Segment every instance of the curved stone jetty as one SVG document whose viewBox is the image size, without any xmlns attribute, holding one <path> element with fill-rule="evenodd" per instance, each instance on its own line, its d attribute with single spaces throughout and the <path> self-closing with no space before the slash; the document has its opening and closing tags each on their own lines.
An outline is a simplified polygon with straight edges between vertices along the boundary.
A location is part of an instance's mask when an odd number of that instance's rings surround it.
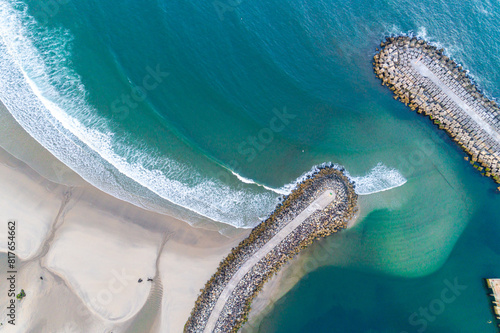
<svg viewBox="0 0 500 333">
<path fill-rule="evenodd" d="M 496 102 L 488 99 L 479 91 L 460 66 L 443 54 L 443 50 L 433 46 L 420 39 L 401 36 L 387 38 L 385 42 L 381 43 L 381 50 L 374 57 L 374 71 L 381 80 L 383 85 L 387 85 L 395 94 L 394 98 L 399 100 L 418 112 L 429 116 L 440 129 L 444 129 L 461 148 L 470 155 L 470 163 L 484 175 L 492 178 L 500 184 L 500 110 Z"/>
<path fill-rule="evenodd" d="M 197 301 L 189 319 L 185 326 L 184 332 L 190 333 L 199 332 L 221 332 L 237 332 L 246 320 L 253 299 L 268 279 L 279 270 L 282 265 L 318 238 L 324 237 L 345 227 L 354 214 L 357 198 L 353 186 L 341 170 L 330 167 L 324 167 L 300 184 L 276 209 L 268 219 L 252 230 L 249 236 L 244 240 L 221 262 L 217 271 L 207 283 Z"/>
</svg>

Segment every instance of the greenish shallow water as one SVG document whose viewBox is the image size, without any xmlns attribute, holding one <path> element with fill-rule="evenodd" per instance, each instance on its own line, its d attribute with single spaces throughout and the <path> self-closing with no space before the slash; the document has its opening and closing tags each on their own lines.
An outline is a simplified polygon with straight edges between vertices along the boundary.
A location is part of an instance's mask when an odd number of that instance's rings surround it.
<svg viewBox="0 0 500 333">
<path fill-rule="evenodd" d="M 392 212 L 378 211 L 371 214 L 357 227 L 329 240 L 336 243 L 330 260 L 332 265 L 321 268 L 307 275 L 284 297 L 277 302 L 273 311 L 267 315 L 256 331 L 261 332 L 474 332 L 497 332 L 488 294 L 483 278 L 500 276 L 500 269 L 497 264 L 500 258 L 500 249 L 498 245 L 499 225 L 491 221 L 498 221 L 497 199 L 482 197 L 484 201 L 479 204 L 468 225 L 443 265 L 434 273 L 421 277 L 409 278 L 405 276 L 434 264 L 437 246 L 428 241 L 439 238 L 431 235 L 412 237 L 412 227 L 395 229 L 387 226 L 385 222 Z M 383 250 L 373 244 L 377 239 L 391 237 L 384 243 Z M 403 278 L 388 274 L 386 271 L 402 273 Z M 430 225 L 435 221 L 427 221 Z"/>
<path fill-rule="evenodd" d="M 446 52 L 467 69 L 489 96 L 500 96 L 500 35 L 498 2 L 471 1 L 433 2 L 390 1 L 240 2 L 221 2 L 65 1 L 53 2 L 0 0 L 0 97 L 14 117 L 40 143 L 89 182 L 115 196 L 143 207 L 173 215 L 192 223 L 218 222 L 239 227 L 251 227 L 272 211 L 280 194 L 313 166 L 329 161 L 345 166 L 352 176 L 365 176 L 380 162 L 387 167 L 358 184 L 358 190 L 370 183 L 374 192 L 403 183 L 394 178 L 398 173 L 408 180 L 403 186 L 362 197 L 363 219 L 356 228 L 331 238 L 336 250 L 324 267 L 306 276 L 283 300 L 262 324 L 261 332 L 416 332 L 421 326 L 409 323 L 410 315 L 440 295 L 444 279 L 451 281 L 456 277 L 469 287 L 425 329 L 434 332 L 492 332 L 493 318 L 481 278 L 498 276 L 499 197 L 492 182 L 481 177 L 463 158 L 464 154 L 428 121 L 392 99 L 390 92 L 373 76 L 371 60 L 378 43 L 388 34 L 413 33 L 445 48 Z M 390 181 L 376 182 L 389 175 Z"/>
</svg>

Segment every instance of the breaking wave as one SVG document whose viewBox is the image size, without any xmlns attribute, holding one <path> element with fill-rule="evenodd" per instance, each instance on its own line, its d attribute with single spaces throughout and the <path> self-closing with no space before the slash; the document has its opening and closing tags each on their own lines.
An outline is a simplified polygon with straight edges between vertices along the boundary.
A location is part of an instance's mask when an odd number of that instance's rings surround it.
<svg viewBox="0 0 500 333">
<path fill-rule="evenodd" d="M 408 180 L 396 169 L 388 167 L 381 163 L 379 163 L 371 169 L 369 173 L 363 176 L 358 176 L 354 177 L 340 165 L 331 162 L 327 162 L 322 164 L 314 166 L 308 171 L 303 174 L 294 181 L 277 189 L 268 187 L 260 184 L 253 180 L 241 176 L 233 172 L 242 182 L 249 184 L 254 184 L 283 195 L 287 195 L 291 193 L 296 186 L 324 167 L 332 167 L 344 171 L 346 175 L 355 185 L 355 192 L 359 195 L 367 195 L 385 191 L 404 185 Z"/>
<path fill-rule="evenodd" d="M 0 98 L 9 111 L 25 130 L 60 160 L 78 173 L 91 184 L 116 197 L 147 209 L 175 216 L 189 223 L 213 220 L 239 227 L 250 227 L 259 222 L 257 216 L 266 215 L 276 204 L 277 196 L 269 191 L 259 190 L 254 186 L 228 185 L 219 180 L 205 177 L 195 168 L 158 154 L 131 149 L 118 142 L 104 120 L 96 116 L 97 112 L 85 100 L 86 92 L 79 75 L 70 69 L 70 56 L 71 34 L 66 30 L 42 30 L 27 13 L 27 8 L 21 4 L 15 4 L 18 8 L 6 1 L 0 0 Z M 178 175 L 189 174 L 189 184 L 168 175 Z M 68 114 L 67 109 L 78 115 L 78 119 Z"/>
<path fill-rule="evenodd" d="M 22 127 L 56 157 L 75 171 L 91 184 L 116 197 L 143 208 L 177 217 L 189 223 L 216 221 L 237 227 L 247 228 L 256 225 L 261 217 L 269 214 L 275 206 L 280 195 L 287 195 L 302 181 L 318 168 L 314 167 L 294 181 L 279 188 L 272 188 L 232 172 L 236 179 L 231 186 L 218 179 L 205 176 L 196 166 L 186 165 L 152 149 L 147 151 L 128 146 L 126 138 L 117 138 L 107 123 L 86 100 L 88 94 L 80 77 L 72 68 L 71 57 L 72 34 L 61 28 L 42 29 L 27 12 L 27 6 L 21 3 L 0 0 L 0 99 Z M 368 175 L 361 177 L 352 177 L 358 194 L 370 194 L 400 186 L 407 181 L 397 171 L 378 164 Z"/>
<path fill-rule="evenodd" d="M 407 182 L 406 178 L 400 174 L 398 170 L 390 168 L 386 166 L 379 162 L 366 176 L 355 177 L 349 176 L 355 185 L 355 190 L 358 195 L 367 195 L 389 190 L 403 185 Z"/>
</svg>

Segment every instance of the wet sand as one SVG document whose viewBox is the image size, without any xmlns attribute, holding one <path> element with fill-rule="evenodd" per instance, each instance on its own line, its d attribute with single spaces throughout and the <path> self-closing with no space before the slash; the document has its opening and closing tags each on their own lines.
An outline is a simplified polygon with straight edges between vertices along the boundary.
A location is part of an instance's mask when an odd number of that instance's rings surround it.
<svg viewBox="0 0 500 333">
<path fill-rule="evenodd" d="M 6 227 L 8 220 L 16 220 L 17 266 L 17 288 L 25 290 L 27 297 L 17 304 L 17 321 L 15 327 L 3 323 L 4 332 L 34 331 L 95 332 L 126 332 L 133 326 L 137 314 L 151 298 L 152 289 L 163 290 L 161 302 L 147 311 L 151 312 L 156 323 L 155 332 L 179 332 L 187 319 L 195 299 L 206 281 L 229 250 L 246 236 L 247 230 L 232 230 L 233 237 L 223 236 L 217 232 L 193 228 L 186 223 L 167 216 L 150 212 L 114 198 L 83 182 L 78 186 L 66 186 L 51 181 L 41 176 L 26 164 L 0 148 L 0 218 Z M 7 228 L 0 229 L 0 252 L 6 252 Z M 5 309 L 9 300 L 3 292 L 0 297 L 0 308 Z M 69 178 L 78 179 L 71 170 L 58 166 Z M 0 315 L 4 323 L 7 310 L 1 310 Z"/>
</svg>

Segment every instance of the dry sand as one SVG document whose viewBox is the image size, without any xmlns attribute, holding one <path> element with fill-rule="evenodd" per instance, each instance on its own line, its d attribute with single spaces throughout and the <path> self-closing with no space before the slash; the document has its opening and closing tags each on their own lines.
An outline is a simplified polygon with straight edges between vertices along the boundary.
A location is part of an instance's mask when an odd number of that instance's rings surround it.
<svg viewBox="0 0 500 333">
<path fill-rule="evenodd" d="M 186 223 L 167 216 L 149 212 L 114 198 L 83 182 L 78 186 L 69 187 L 52 182 L 41 176 L 28 166 L 0 148 L 0 218 L 5 226 L 0 231 L 0 252 L 6 252 L 7 221 L 14 218 L 17 222 L 18 274 L 17 281 L 18 291 L 23 288 L 28 296 L 18 304 L 16 327 L 6 324 L 6 307 L 8 300 L 5 291 L 0 291 L 0 331 L 11 332 L 149 332 L 176 333 L 181 332 L 200 290 L 215 271 L 219 262 L 251 231 L 232 229 L 230 239 L 216 232 L 192 227 Z M 253 304 L 250 321 L 242 331 L 255 331 L 261 318 L 271 309 L 273 304 L 299 281 L 301 277 L 317 265 L 310 265 L 316 248 L 322 251 L 321 246 L 313 246 L 286 267 L 266 285 Z M 71 179 L 77 179 L 72 171 L 58 165 L 58 170 Z M 6 258 L 0 256 L 0 267 L 2 272 L 6 271 Z M 153 282 L 146 280 L 153 277 Z"/>
<path fill-rule="evenodd" d="M 144 325 L 139 321 L 149 318 L 157 324 L 152 332 L 180 332 L 189 315 L 199 291 L 214 272 L 221 259 L 242 239 L 248 234 L 248 230 L 231 230 L 233 236 L 229 238 L 214 231 L 193 228 L 186 223 L 167 216 L 149 212 L 114 198 L 89 185 L 70 187 L 52 182 L 42 177 L 27 165 L 0 148 L 0 217 L 3 226 L 0 230 L 0 252 L 6 252 L 7 221 L 14 218 L 17 222 L 17 291 L 23 288 L 28 296 L 16 305 L 16 327 L 7 324 L 6 307 L 9 300 L 6 290 L 0 291 L 0 332 L 143 332 Z M 2 253 L 0 260 L 1 271 L 6 273 L 6 256 Z M 156 304 L 153 297 L 160 291 L 161 299 Z M 63 170 L 65 174 L 71 175 L 72 170 Z M 160 247 L 165 239 L 165 247 Z"/>
<path fill-rule="evenodd" d="M 28 296 L 16 305 L 16 326 L 7 324 L 6 309 L 9 300 L 6 290 L 0 290 L 0 332 L 63 332 L 67 333 L 108 332 L 148 332 L 181 333 L 200 290 L 215 271 L 219 263 L 250 231 L 224 227 L 224 237 L 217 232 L 192 227 L 174 218 L 146 211 L 108 195 L 91 186 L 54 157 L 34 140 L 3 110 L 0 102 L 0 145 L 9 151 L 0 148 L 0 227 L 0 273 L 6 272 L 7 221 L 15 219 L 17 224 L 17 293 L 22 287 Z M 315 261 L 319 253 L 325 252 L 320 245 L 314 245 L 268 282 L 253 304 L 250 323 L 244 327 L 243 331 L 253 331 L 258 326 L 259 318 L 272 308 L 272 304 L 296 284 L 303 275 L 319 265 Z M 207 223 L 211 228 L 215 223 Z"/>
</svg>

